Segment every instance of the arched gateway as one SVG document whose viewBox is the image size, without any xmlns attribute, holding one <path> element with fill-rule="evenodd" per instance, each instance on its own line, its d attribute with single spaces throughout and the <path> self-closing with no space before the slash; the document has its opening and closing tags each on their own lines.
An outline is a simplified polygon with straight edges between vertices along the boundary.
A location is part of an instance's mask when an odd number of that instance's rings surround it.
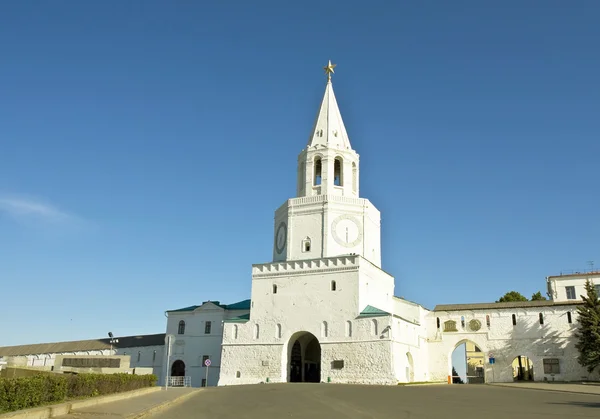
<svg viewBox="0 0 600 419">
<path fill-rule="evenodd" d="M 318 339 L 312 334 L 308 332 L 297 332 L 291 336 L 287 346 L 287 382 L 315 382 L 317 383 L 321 381 L 321 348 Z"/>
</svg>

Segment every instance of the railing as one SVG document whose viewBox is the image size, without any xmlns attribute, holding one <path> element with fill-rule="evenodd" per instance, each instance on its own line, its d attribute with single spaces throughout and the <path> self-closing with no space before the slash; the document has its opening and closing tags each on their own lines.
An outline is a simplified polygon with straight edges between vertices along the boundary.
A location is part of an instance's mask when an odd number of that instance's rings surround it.
<svg viewBox="0 0 600 419">
<path fill-rule="evenodd" d="M 189 376 L 173 376 L 168 378 L 168 386 L 173 387 L 191 387 L 191 377 Z"/>
<path fill-rule="evenodd" d="M 600 270 L 596 269 L 582 269 L 578 270 L 561 270 L 558 276 L 571 275 L 579 274 L 582 275 L 595 275 L 600 274 Z"/>
</svg>

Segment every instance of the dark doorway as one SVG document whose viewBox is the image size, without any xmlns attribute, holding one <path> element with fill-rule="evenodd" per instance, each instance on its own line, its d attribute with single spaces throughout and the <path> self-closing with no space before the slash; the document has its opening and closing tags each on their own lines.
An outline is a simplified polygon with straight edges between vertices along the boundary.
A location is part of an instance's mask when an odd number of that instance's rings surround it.
<svg viewBox="0 0 600 419">
<path fill-rule="evenodd" d="M 310 382 L 317 383 L 321 381 L 321 349 L 320 344 L 315 336 L 307 332 L 302 332 L 294 335 L 290 341 L 291 347 L 289 350 L 289 382 Z"/>
<path fill-rule="evenodd" d="M 177 360 L 173 363 L 171 373 L 172 378 L 173 377 L 181 377 L 185 376 L 185 364 L 182 360 Z"/>
</svg>

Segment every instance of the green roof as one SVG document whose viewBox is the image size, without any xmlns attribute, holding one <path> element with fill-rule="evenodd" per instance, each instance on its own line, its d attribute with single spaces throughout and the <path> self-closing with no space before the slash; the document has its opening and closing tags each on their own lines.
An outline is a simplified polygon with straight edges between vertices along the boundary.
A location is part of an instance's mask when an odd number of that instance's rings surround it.
<svg viewBox="0 0 600 419">
<path fill-rule="evenodd" d="M 227 305 L 222 305 L 220 306 L 228 310 L 249 310 L 251 306 L 251 300 L 249 299 L 245 299 L 247 300 L 239 301 L 239 302 Z"/>
<path fill-rule="evenodd" d="M 251 299 L 240 301 L 232 304 L 226 305 L 227 304 L 222 304 L 218 301 L 208 301 L 200 305 L 195 305 L 183 308 L 172 310 L 168 310 L 168 312 L 186 312 L 193 311 L 200 307 L 206 303 L 211 303 L 216 305 L 226 310 L 249 310 L 251 305 Z"/>
<path fill-rule="evenodd" d="M 363 311 L 359 314 L 357 318 L 370 317 L 375 317 L 388 316 L 391 314 L 390 313 L 377 308 L 369 305 L 367 305 Z"/>
<path fill-rule="evenodd" d="M 195 306 L 191 306 L 179 309 L 172 310 L 168 310 L 168 312 L 181 312 L 192 311 L 199 307 L 201 307 L 197 305 L 193 305 Z"/>
<path fill-rule="evenodd" d="M 224 322 L 229 323 L 240 323 L 249 321 L 250 318 L 250 314 L 245 314 L 240 316 L 228 319 L 225 319 Z"/>
</svg>

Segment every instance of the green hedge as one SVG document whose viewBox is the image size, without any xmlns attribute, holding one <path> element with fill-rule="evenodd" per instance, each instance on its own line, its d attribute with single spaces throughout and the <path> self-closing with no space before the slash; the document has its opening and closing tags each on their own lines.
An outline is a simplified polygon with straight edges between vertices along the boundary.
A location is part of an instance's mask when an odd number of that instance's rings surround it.
<svg viewBox="0 0 600 419">
<path fill-rule="evenodd" d="M 70 399 L 97 396 L 133 390 L 154 386 L 157 380 L 156 375 L 104 374 L 82 374 L 48 375 L 44 374 L 31 377 L 14 378 L 8 379 L 0 378 L 0 412 L 12 411 L 35 407 L 47 404 L 61 402 Z"/>
</svg>

